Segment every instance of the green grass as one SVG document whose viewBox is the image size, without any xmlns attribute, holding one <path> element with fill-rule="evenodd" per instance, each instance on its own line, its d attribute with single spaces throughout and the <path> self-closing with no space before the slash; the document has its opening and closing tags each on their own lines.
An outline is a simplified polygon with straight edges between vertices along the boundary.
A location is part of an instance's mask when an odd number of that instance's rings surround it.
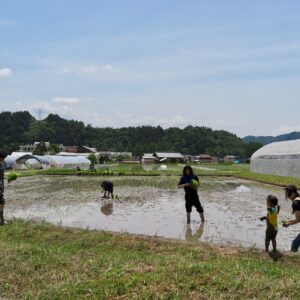
<svg viewBox="0 0 300 300">
<path fill-rule="evenodd" d="M 259 251 L 217 247 L 204 244 L 193 244 L 121 234 L 62 228 L 44 224 L 38 224 L 14 220 L 11 224 L 0 228 L 0 249 L 1 253 L 0 274 L 0 296 L 9 299 L 281 299 L 299 299 L 300 291 L 300 279 L 299 256 L 284 255 L 278 262 L 273 262 L 271 258 Z"/>
<path fill-rule="evenodd" d="M 285 186 L 291 184 L 298 186 L 300 186 L 300 178 L 285 177 L 253 173 L 251 172 L 248 164 L 212 164 L 206 165 L 202 164 L 198 164 L 193 166 L 195 169 L 195 173 L 199 176 L 221 176 L 225 177 L 227 176 L 256 181 L 281 186 Z M 113 164 L 115 165 L 98 166 L 97 172 L 82 171 L 81 176 L 140 176 L 180 176 L 184 165 L 182 164 L 170 164 L 166 170 L 150 170 L 148 171 L 144 170 L 142 165 Z M 76 170 L 62 169 L 49 169 L 47 170 L 35 170 L 21 171 L 19 172 L 20 176 L 49 175 L 77 175 Z M 107 167 L 109 167 L 109 171 L 105 171 Z"/>
</svg>

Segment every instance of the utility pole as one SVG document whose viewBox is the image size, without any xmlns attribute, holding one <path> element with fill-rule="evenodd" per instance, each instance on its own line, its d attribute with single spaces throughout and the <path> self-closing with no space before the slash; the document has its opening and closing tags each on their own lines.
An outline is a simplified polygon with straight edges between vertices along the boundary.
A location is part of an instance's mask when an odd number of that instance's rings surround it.
<svg viewBox="0 0 300 300">
<path fill-rule="evenodd" d="M 38 109 L 37 114 L 38 112 L 38 118 L 40 122 L 42 119 L 42 109 Z"/>
</svg>

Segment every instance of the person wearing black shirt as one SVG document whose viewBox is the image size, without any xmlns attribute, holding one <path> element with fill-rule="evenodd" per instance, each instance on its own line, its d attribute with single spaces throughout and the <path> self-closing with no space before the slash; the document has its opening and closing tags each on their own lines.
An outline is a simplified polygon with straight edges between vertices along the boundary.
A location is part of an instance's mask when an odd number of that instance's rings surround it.
<svg viewBox="0 0 300 300">
<path fill-rule="evenodd" d="M 5 152 L 1 150 L 0 151 L 0 225 L 4 225 L 4 207 L 5 203 L 4 192 L 4 178 L 5 164 L 4 160 L 6 157 L 7 156 Z"/>
<path fill-rule="evenodd" d="M 114 196 L 113 191 L 114 187 L 113 182 L 106 180 L 101 183 L 102 191 L 104 194 L 103 198 L 109 198 L 111 196 L 112 199 L 114 199 Z"/>
<path fill-rule="evenodd" d="M 194 206 L 200 215 L 200 218 L 203 223 L 205 221 L 203 208 L 200 202 L 197 190 L 191 183 L 195 180 L 195 181 L 199 182 L 199 181 L 198 177 L 194 175 L 193 170 L 191 166 L 185 166 L 183 170 L 183 175 L 180 180 L 178 184 L 178 188 L 183 188 L 185 191 L 185 199 L 186 203 L 185 204 L 187 216 L 187 224 L 190 224 L 191 220 L 191 214 L 193 205 Z"/>
<path fill-rule="evenodd" d="M 292 208 L 293 212 L 292 212 L 295 216 L 295 220 L 285 221 L 283 224 L 284 227 L 287 227 L 295 225 L 299 223 L 300 223 L 300 194 L 299 194 L 296 186 L 292 185 L 286 187 L 285 190 L 286 199 L 290 199 L 292 202 Z M 296 253 L 299 249 L 300 245 L 300 233 L 294 240 L 292 243 L 291 247 L 291 251 Z"/>
</svg>

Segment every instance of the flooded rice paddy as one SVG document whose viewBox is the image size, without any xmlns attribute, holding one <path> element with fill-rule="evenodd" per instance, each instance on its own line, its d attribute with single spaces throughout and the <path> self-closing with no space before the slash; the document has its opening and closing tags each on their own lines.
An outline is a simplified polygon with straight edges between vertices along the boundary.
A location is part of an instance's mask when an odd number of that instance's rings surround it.
<svg viewBox="0 0 300 300">
<path fill-rule="evenodd" d="M 282 189 L 243 180 L 215 178 L 201 178 L 201 183 L 199 191 L 201 201 L 204 208 L 207 221 L 204 225 L 199 222 L 199 216 L 194 209 L 192 216 L 192 222 L 190 226 L 186 225 L 184 192 L 177 189 L 178 177 L 113 177 L 117 199 L 113 200 L 106 200 L 102 199 L 100 184 L 104 178 L 96 177 L 81 177 L 45 176 L 21 178 L 7 186 L 6 191 L 7 204 L 6 209 L 7 218 L 19 218 L 37 220 L 43 220 L 57 225 L 149 235 L 193 241 L 249 247 L 264 248 L 264 241 L 265 223 L 258 219 L 266 214 L 265 196 L 272 194 L 278 196 L 282 208 L 279 220 L 288 218 L 292 218 L 290 202 L 285 201 Z M 300 225 L 285 229 L 279 226 L 278 245 L 279 250 L 289 250 L 292 239 L 300 233 Z"/>
</svg>

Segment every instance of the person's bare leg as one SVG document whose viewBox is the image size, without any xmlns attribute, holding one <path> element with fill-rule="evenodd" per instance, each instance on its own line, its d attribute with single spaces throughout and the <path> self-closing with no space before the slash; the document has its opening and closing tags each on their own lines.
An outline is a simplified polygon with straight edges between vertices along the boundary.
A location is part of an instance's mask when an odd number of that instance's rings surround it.
<svg viewBox="0 0 300 300">
<path fill-rule="evenodd" d="M 276 239 L 272 239 L 273 252 L 277 252 L 277 244 Z"/>
<path fill-rule="evenodd" d="M 0 204 L 0 225 L 4 225 L 4 204 Z"/>
<path fill-rule="evenodd" d="M 187 213 L 187 224 L 190 224 L 191 222 L 191 213 Z"/>
<path fill-rule="evenodd" d="M 268 252 L 269 252 L 269 248 L 270 240 L 267 240 L 266 238 L 265 245 L 265 251 Z"/>
<path fill-rule="evenodd" d="M 204 213 L 199 213 L 201 221 L 204 222 L 205 222 L 205 220 Z"/>
</svg>

